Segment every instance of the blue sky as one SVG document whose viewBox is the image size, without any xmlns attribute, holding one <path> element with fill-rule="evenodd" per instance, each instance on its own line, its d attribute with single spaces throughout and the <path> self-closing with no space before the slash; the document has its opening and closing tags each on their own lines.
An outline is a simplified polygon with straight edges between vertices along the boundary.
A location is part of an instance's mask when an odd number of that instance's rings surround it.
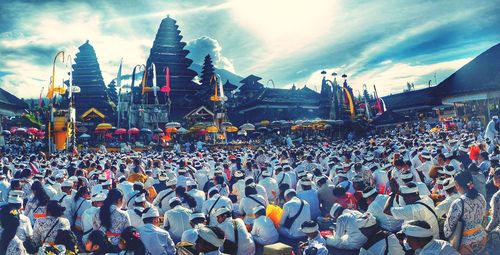
<svg viewBox="0 0 500 255">
<path fill-rule="evenodd" d="M 217 67 L 232 71 L 242 76 L 253 74 L 263 77 L 263 83 L 272 78 L 277 87 L 301 86 L 305 84 L 314 89 L 320 89 L 321 70 L 347 74 L 349 82 L 357 91 L 366 83 L 370 89 L 374 83 L 381 95 L 400 92 L 409 81 L 422 88 L 432 79 L 434 85 L 434 73 L 439 82 L 485 50 L 500 42 L 500 0 L 476 1 L 429 1 L 381 0 L 377 1 L 305 0 L 221 0 L 203 1 L 199 0 L 179 1 L 19 1 L 0 1 L 0 86 L 20 97 L 37 97 L 44 86 L 46 90 L 51 72 L 53 57 L 57 51 L 64 50 L 74 56 L 78 47 L 88 39 L 95 48 L 105 81 L 109 83 L 116 75 L 120 59 L 124 59 L 124 73 L 130 72 L 136 64 L 145 63 L 161 20 L 168 14 L 177 20 L 191 57 L 196 62 L 201 62 L 203 56 L 210 52 Z M 65 68 L 63 64 L 57 64 L 56 82 L 64 78 Z"/>
</svg>

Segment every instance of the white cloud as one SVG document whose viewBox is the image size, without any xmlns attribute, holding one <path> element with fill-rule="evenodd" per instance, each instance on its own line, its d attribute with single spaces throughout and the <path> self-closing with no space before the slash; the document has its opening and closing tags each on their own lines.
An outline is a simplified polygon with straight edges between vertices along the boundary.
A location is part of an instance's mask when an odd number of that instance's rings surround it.
<svg viewBox="0 0 500 255">
<path fill-rule="evenodd" d="M 377 85 L 377 90 L 380 96 L 383 96 L 392 93 L 401 93 L 407 82 L 416 83 L 416 88 L 426 86 L 426 84 L 418 84 L 418 81 L 424 80 L 433 80 L 431 85 L 436 85 L 434 81 L 434 73 L 437 73 L 438 78 L 437 83 L 443 80 L 467 63 L 473 58 L 464 58 L 455 60 L 426 65 L 413 65 L 406 63 L 387 63 L 356 76 L 352 77 L 347 76 L 348 84 L 355 90 L 362 91 L 362 85 L 366 84 L 369 91 L 372 91 L 373 85 Z M 320 83 L 323 76 L 320 69 L 309 77 L 306 82 L 308 84 L 316 84 Z M 330 74 L 346 68 L 341 66 L 337 68 L 326 69 L 327 73 L 327 79 L 333 79 Z M 344 73 L 338 73 L 337 82 L 342 85 L 343 80 L 340 76 Z"/>
<path fill-rule="evenodd" d="M 207 54 L 210 54 L 213 63 L 215 67 L 224 69 L 234 73 L 235 69 L 233 64 L 231 60 L 222 54 L 222 47 L 218 40 L 211 38 L 207 36 L 204 36 L 189 42 L 186 47 L 190 52 L 187 57 L 192 58 L 193 62 L 202 65 L 204 59 Z"/>
</svg>

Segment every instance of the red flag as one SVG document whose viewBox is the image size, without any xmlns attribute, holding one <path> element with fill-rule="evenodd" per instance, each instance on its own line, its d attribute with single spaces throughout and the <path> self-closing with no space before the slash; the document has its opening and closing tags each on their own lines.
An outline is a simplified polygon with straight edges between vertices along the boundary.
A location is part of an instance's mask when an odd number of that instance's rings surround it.
<svg viewBox="0 0 500 255">
<path fill-rule="evenodd" d="M 164 86 L 159 90 L 162 92 L 167 94 L 168 97 L 170 92 L 171 91 L 170 84 L 170 74 L 169 67 L 166 67 L 166 81 L 165 86 Z"/>
<path fill-rule="evenodd" d="M 29 164 L 31 171 L 33 175 L 38 174 L 39 172 L 38 168 L 32 163 L 30 162 Z"/>
</svg>

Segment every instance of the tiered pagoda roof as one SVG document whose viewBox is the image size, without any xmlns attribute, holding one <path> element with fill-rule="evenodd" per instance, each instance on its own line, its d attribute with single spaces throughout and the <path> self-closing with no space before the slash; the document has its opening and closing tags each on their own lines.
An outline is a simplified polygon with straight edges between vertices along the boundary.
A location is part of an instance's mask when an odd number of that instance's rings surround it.
<svg viewBox="0 0 500 255">
<path fill-rule="evenodd" d="M 104 114 L 108 118 L 112 118 L 113 114 L 113 110 L 110 104 L 105 85 L 94 48 L 93 48 L 88 41 L 79 47 L 79 51 L 76 55 L 75 62 L 73 66 L 73 85 L 81 87 L 81 92 L 74 95 L 74 103 L 77 116 L 79 116 L 91 108 L 95 108 Z"/>
<path fill-rule="evenodd" d="M 153 72 L 151 66 L 154 62 L 156 69 L 156 79 L 158 88 L 164 86 L 166 82 L 166 67 L 169 67 L 170 77 L 170 84 L 171 88 L 170 97 L 172 101 L 172 113 L 177 112 L 176 108 L 181 108 L 190 107 L 191 109 L 183 109 L 184 114 L 195 108 L 191 105 L 197 101 L 191 102 L 183 98 L 187 97 L 191 97 L 199 90 L 199 86 L 191 80 L 198 74 L 189 68 L 193 61 L 185 56 L 189 55 L 189 51 L 184 49 L 186 43 L 182 41 L 179 28 L 175 20 L 167 16 L 161 23 L 150 51 L 150 55 L 147 61 L 148 75 L 148 86 L 152 86 Z M 150 104 L 154 103 L 154 93 L 148 93 L 147 98 L 143 98 L 143 102 Z M 163 105 L 166 101 L 166 97 L 160 93 L 158 95 L 159 103 Z"/>
</svg>

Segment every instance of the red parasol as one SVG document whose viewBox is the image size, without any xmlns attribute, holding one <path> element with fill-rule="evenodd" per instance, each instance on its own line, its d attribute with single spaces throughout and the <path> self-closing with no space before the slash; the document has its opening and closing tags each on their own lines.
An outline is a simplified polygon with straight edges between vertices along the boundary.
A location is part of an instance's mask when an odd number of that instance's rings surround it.
<svg viewBox="0 0 500 255">
<path fill-rule="evenodd" d="M 127 133 L 127 130 L 123 128 L 122 128 L 115 130 L 114 134 L 117 135 L 122 135 Z"/>
<path fill-rule="evenodd" d="M 31 134 L 36 134 L 39 130 L 37 128 L 31 127 L 33 128 L 29 128 L 28 127 L 27 132 Z"/>
<path fill-rule="evenodd" d="M 132 128 L 128 130 L 128 134 L 131 135 L 136 135 L 140 133 L 140 130 L 136 128 Z"/>
</svg>

